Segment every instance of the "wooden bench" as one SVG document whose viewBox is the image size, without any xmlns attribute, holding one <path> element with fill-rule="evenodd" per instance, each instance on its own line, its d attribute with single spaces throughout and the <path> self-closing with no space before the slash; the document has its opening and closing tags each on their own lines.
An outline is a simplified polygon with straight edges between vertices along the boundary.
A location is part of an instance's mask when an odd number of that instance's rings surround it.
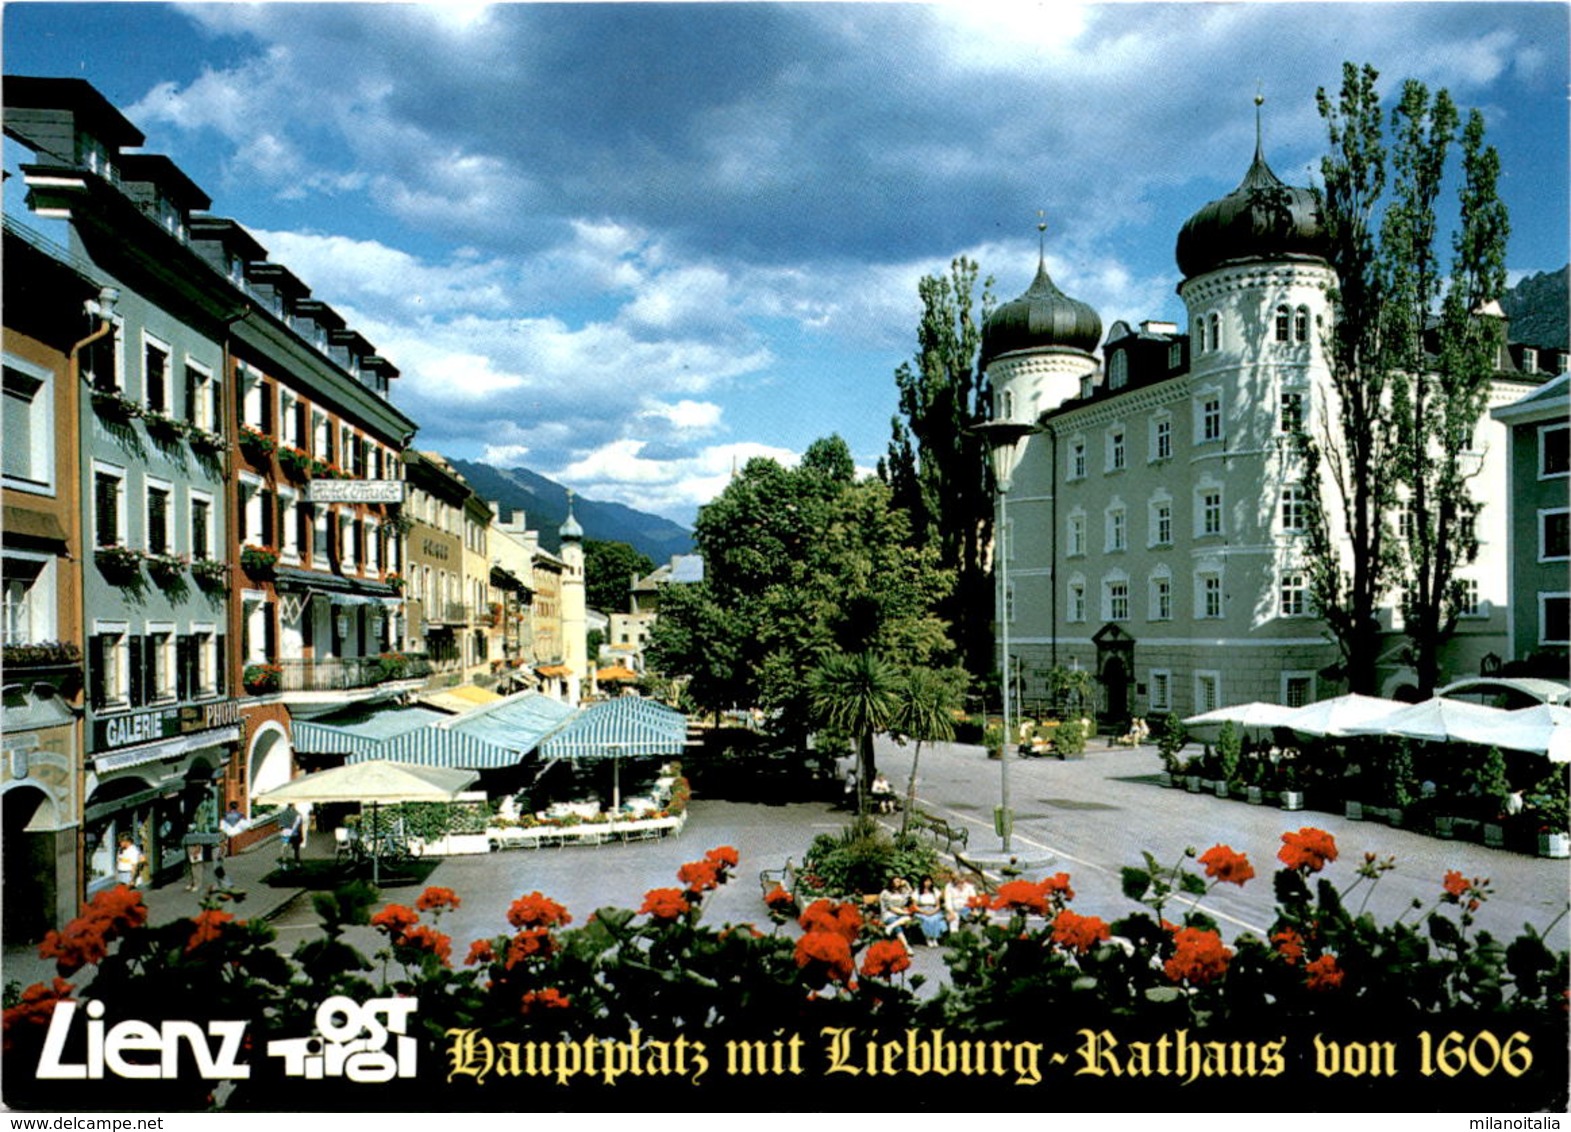
<svg viewBox="0 0 1571 1132">
<path fill-rule="evenodd" d="M 766 896 L 778 886 L 794 898 L 796 893 L 797 879 L 797 871 L 792 858 L 787 858 L 782 868 L 761 870 L 759 876 L 762 894 Z"/>
<path fill-rule="evenodd" d="M 933 836 L 935 842 L 942 840 L 946 853 L 956 854 L 956 844 L 963 850 L 968 848 L 969 828 L 953 825 L 945 819 L 913 807 L 910 817 L 911 825 Z"/>
</svg>

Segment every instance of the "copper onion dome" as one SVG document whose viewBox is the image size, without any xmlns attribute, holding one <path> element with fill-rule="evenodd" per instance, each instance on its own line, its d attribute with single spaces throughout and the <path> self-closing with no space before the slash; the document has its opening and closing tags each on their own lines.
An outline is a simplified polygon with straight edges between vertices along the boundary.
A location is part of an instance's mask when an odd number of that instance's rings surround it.
<svg viewBox="0 0 1571 1132">
<path fill-rule="evenodd" d="M 1100 342 L 1102 327 L 1100 317 L 1090 305 L 1064 295 L 1052 281 L 1046 269 L 1045 254 L 1040 260 L 1034 281 L 1021 296 L 1001 305 L 991 312 L 983 326 L 982 363 L 983 369 L 999 355 L 1022 350 L 1053 347 L 1069 348 L 1091 353 Z"/>
</svg>

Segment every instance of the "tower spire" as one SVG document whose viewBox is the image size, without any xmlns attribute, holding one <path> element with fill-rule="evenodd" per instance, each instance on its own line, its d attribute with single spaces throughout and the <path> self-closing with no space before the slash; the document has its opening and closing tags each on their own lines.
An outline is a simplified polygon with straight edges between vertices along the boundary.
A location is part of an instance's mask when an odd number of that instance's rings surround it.
<svg viewBox="0 0 1571 1132">
<path fill-rule="evenodd" d="M 1045 232 L 1047 228 L 1044 210 L 1039 209 L 1037 212 L 1038 219 L 1037 228 L 1039 235 L 1039 266 L 1045 268 Z"/>
<path fill-rule="evenodd" d="M 1262 113 L 1261 108 L 1265 100 L 1262 92 L 1260 81 L 1257 79 L 1257 94 L 1253 97 L 1256 110 L 1256 145 L 1255 158 L 1257 162 L 1263 160 L 1262 121 Z"/>
</svg>

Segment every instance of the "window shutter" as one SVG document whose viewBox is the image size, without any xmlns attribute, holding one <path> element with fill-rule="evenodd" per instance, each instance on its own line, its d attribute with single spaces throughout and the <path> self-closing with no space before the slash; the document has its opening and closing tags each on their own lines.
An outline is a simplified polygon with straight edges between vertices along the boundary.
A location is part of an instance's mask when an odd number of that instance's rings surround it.
<svg viewBox="0 0 1571 1132">
<path fill-rule="evenodd" d="M 269 546 L 275 545 L 276 509 L 275 497 L 264 491 L 261 495 L 262 528 L 261 535 L 263 544 Z"/>
<path fill-rule="evenodd" d="M 95 479 L 95 492 L 97 545 L 103 547 L 112 546 L 118 544 L 118 480 L 111 476 L 100 474 Z"/>
<path fill-rule="evenodd" d="M 200 387 L 197 373 L 187 365 L 184 374 L 185 418 L 194 425 L 199 423 L 199 416 L 198 412 Z"/>
<path fill-rule="evenodd" d="M 249 536 L 247 522 L 246 489 L 244 484 L 237 485 L 235 506 L 238 538 L 241 543 L 245 542 Z"/>
<path fill-rule="evenodd" d="M 148 490 L 148 549 L 155 554 L 165 554 L 168 550 L 167 525 L 168 513 L 168 495 L 160 490 Z"/>
<path fill-rule="evenodd" d="M 131 707 L 140 707 L 145 703 L 149 690 L 143 665 L 144 639 L 139 636 L 130 636 L 129 641 L 130 701 Z"/>
<path fill-rule="evenodd" d="M 267 662 L 275 664 L 277 656 L 276 602 L 267 602 L 264 606 L 264 651 Z"/>
<path fill-rule="evenodd" d="M 179 700 L 184 701 L 194 697 L 197 684 L 195 658 L 195 641 L 191 636 L 182 635 L 176 638 L 176 695 Z"/>
<path fill-rule="evenodd" d="M 216 691 L 221 695 L 226 692 L 226 636 L 218 635 L 215 639 L 214 668 L 214 682 Z"/>
<path fill-rule="evenodd" d="M 94 635 L 88 639 L 88 655 L 91 705 L 95 708 L 101 708 L 107 703 L 107 679 L 105 639 L 102 635 Z"/>
<path fill-rule="evenodd" d="M 270 437 L 273 433 L 274 411 L 274 385 L 270 382 L 262 382 L 261 387 L 261 430 Z"/>
</svg>

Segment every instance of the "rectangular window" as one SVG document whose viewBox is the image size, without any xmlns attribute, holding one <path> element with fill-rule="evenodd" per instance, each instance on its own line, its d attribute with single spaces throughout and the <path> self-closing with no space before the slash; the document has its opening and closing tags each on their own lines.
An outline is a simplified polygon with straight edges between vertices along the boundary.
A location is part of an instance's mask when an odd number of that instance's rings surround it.
<svg viewBox="0 0 1571 1132">
<path fill-rule="evenodd" d="M 94 475 L 94 521 L 95 545 L 99 547 L 110 547 L 125 544 L 126 530 L 124 508 L 124 472 L 95 466 Z"/>
<path fill-rule="evenodd" d="M 1571 644 L 1571 594 L 1540 594 L 1540 644 Z"/>
<path fill-rule="evenodd" d="M 27 491 L 44 492 L 52 490 L 54 482 L 54 448 L 53 377 L 49 371 L 29 366 L 19 368 L 7 362 L 3 370 L 3 407 L 0 411 L 0 423 L 3 427 L 3 446 L 0 450 L 0 460 L 7 485 Z"/>
<path fill-rule="evenodd" d="M 1303 393 L 1294 391 L 1286 391 L 1281 394 L 1279 425 L 1281 432 L 1291 434 L 1301 430 L 1304 424 Z"/>
<path fill-rule="evenodd" d="M 1312 701 L 1314 681 L 1313 673 L 1284 673 L 1282 677 L 1282 702 L 1284 706 L 1291 708 L 1303 707 Z"/>
<path fill-rule="evenodd" d="M 1307 503 L 1303 486 L 1299 484 L 1288 484 L 1283 487 L 1281 498 L 1281 509 L 1282 527 L 1284 531 L 1295 531 L 1304 529 L 1307 521 Z"/>
<path fill-rule="evenodd" d="M 92 706 L 96 708 L 125 707 L 128 699 L 128 663 L 127 632 L 125 627 L 100 625 L 97 632 L 88 640 L 89 695 Z"/>
<path fill-rule="evenodd" d="M 1215 672 L 1196 672 L 1195 677 L 1195 711 L 1198 713 L 1215 710 L 1220 704 L 1220 695 L 1221 675 Z"/>
<path fill-rule="evenodd" d="M 1079 556 L 1085 554 L 1085 516 L 1075 515 L 1069 519 L 1067 556 Z"/>
<path fill-rule="evenodd" d="M 1222 439 L 1222 413 L 1220 396 L 1213 395 L 1206 397 L 1201 406 L 1201 443 L 1212 442 Z"/>
<path fill-rule="evenodd" d="M 1299 617 L 1306 616 L 1308 612 L 1308 585 L 1306 575 L 1301 571 L 1289 571 L 1282 574 L 1279 588 L 1281 617 Z"/>
<path fill-rule="evenodd" d="M 1107 552 L 1119 552 L 1127 549 L 1127 525 L 1126 512 L 1122 509 L 1116 509 L 1109 512 L 1107 516 L 1106 547 Z"/>
<path fill-rule="evenodd" d="M 1571 509 L 1560 508 L 1539 511 L 1540 531 L 1539 560 L 1544 561 L 1566 560 L 1571 557 Z"/>
<path fill-rule="evenodd" d="M 142 682 L 143 702 L 150 704 L 170 701 L 176 698 L 176 656 L 175 637 L 171 631 L 161 629 L 142 638 L 142 653 L 143 675 Z"/>
<path fill-rule="evenodd" d="M 21 551 L 13 551 L 4 556 L 0 579 L 3 584 L 3 619 L 0 623 L 0 641 L 7 645 L 39 643 L 56 639 L 56 603 L 54 585 L 55 569 L 53 557 Z"/>
<path fill-rule="evenodd" d="M 1172 419 L 1163 417 L 1155 422 L 1155 458 L 1159 460 L 1172 458 Z"/>
<path fill-rule="evenodd" d="M 1539 428 L 1539 478 L 1547 478 L 1571 474 L 1571 425 L 1559 424 Z"/>
<path fill-rule="evenodd" d="M 1083 583 L 1070 583 L 1068 594 L 1069 599 L 1068 603 L 1067 620 L 1071 622 L 1084 622 L 1086 618 L 1085 601 L 1085 588 Z"/>
<path fill-rule="evenodd" d="M 193 560 L 205 560 L 211 558 L 213 549 L 212 502 L 210 498 L 193 494 L 190 503 L 191 528 L 190 551 Z"/>
<path fill-rule="evenodd" d="M 1466 617 L 1480 617 L 1484 615 L 1480 595 L 1480 589 L 1478 580 L 1474 578 L 1459 579 L 1460 587 L 1460 601 L 1459 616 Z"/>
<path fill-rule="evenodd" d="M 1171 582 L 1169 578 L 1160 577 L 1151 580 L 1151 620 L 1158 621 L 1172 620 L 1172 613 Z"/>
<path fill-rule="evenodd" d="M 1215 574 L 1201 575 L 1200 587 L 1199 615 L 1201 619 L 1220 619 L 1223 615 L 1222 589 L 1220 576 Z"/>
<path fill-rule="evenodd" d="M 118 343 L 121 327 L 117 324 L 111 332 L 95 340 L 80 354 L 80 365 L 84 376 L 93 389 L 103 392 L 119 392 L 121 388 Z M 96 318 L 93 330 L 98 330 Z"/>
<path fill-rule="evenodd" d="M 1070 460 L 1069 479 L 1083 479 L 1087 474 L 1086 445 L 1084 440 L 1073 440 L 1070 446 Z"/>
<path fill-rule="evenodd" d="M 1171 503 L 1163 501 L 1153 504 L 1152 511 L 1152 545 L 1162 546 L 1171 545 L 1173 540 L 1172 523 L 1172 510 Z"/>
<path fill-rule="evenodd" d="M 169 407 L 168 384 L 169 348 L 164 344 L 147 339 L 144 343 L 144 370 L 143 375 L 145 404 L 149 410 L 167 414 Z"/>
<path fill-rule="evenodd" d="M 149 484 L 146 490 L 146 548 L 150 554 L 165 555 L 172 552 L 170 536 L 171 510 L 171 492 L 169 486 Z"/>
<path fill-rule="evenodd" d="M 1152 670 L 1149 677 L 1150 685 L 1149 705 L 1152 711 L 1166 711 L 1171 709 L 1171 673 L 1166 670 Z"/>
<path fill-rule="evenodd" d="M 1110 621 L 1127 621 L 1129 617 L 1129 595 L 1127 582 L 1121 581 L 1106 582 L 1106 619 Z"/>
<path fill-rule="evenodd" d="M 1222 534 L 1222 493 L 1220 489 L 1207 489 L 1201 493 L 1201 536 L 1216 536 Z"/>
<path fill-rule="evenodd" d="M 1125 438 L 1125 432 L 1121 429 L 1110 432 L 1108 439 L 1108 469 L 1113 471 L 1125 469 L 1127 460 Z"/>
</svg>

